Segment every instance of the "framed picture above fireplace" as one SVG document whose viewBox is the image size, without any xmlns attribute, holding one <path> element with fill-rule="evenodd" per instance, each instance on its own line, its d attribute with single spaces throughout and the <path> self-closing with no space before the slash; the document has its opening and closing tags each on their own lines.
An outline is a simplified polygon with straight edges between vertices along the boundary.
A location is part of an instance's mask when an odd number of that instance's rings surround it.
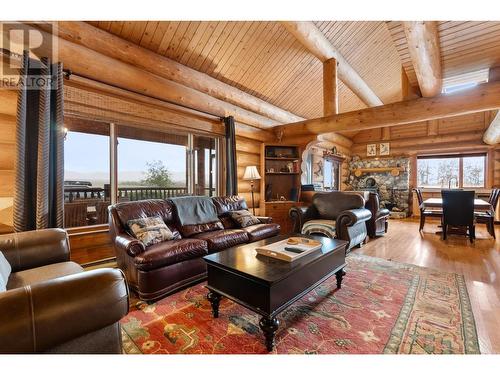
<svg viewBox="0 0 500 375">
<path fill-rule="evenodd" d="M 376 156 L 376 153 L 377 149 L 376 144 L 368 144 L 367 147 L 367 156 Z"/>
</svg>

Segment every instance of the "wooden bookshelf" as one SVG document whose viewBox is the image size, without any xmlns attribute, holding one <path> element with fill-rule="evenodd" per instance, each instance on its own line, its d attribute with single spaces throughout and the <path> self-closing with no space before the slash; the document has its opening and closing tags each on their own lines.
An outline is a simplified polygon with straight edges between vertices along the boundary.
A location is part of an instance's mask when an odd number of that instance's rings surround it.
<svg viewBox="0 0 500 375">
<path fill-rule="evenodd" d="M 264 215 L 268 215 L 272 217 L 274 222 L 278 223 L 282 228 L 282 233 L 288 233 L 291 229 L 291 221 L 288 215 L 288 211 L 292 206 L 299 205 L 298 198 L 300 197 L 301 175 L 301 150 L 299 146 L 295 145 L 271 144 L 263 144 L 261 156 L 261 169 L 262 173 L 261 186 L 261 209 Z"/>
</svg>

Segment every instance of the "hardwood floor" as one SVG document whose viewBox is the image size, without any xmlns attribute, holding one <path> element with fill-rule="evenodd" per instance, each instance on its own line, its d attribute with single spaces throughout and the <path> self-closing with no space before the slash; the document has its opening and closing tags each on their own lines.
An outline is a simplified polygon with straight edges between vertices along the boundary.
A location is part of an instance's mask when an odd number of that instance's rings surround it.
<svg viewBox="0 0 500 375">
<path fill-rule="evenodd" d="M 450 235 L 445 242 L 435 232 L 439 230 L 437 221 L 426 222 L 423 233 L 419 233 L 417 220 L 391 220 L 389 224 L 389 231 L 385 236 L 370 241 L 360 249 L 355 249 L 354 253 L 361 254 L 432 268 L 443 271 L 461 274 L 465 276 L 477 326 L 480 344 L 481 353 L 500 353 L 500 241 L 496 241 L 488 234 L 484 225 L 477 225 L 476 230 L 476 241 L 472 244 L 464 237 Z M 496 236 L 500 239 L 500 229 L 496 228 Z"/>
</svg>

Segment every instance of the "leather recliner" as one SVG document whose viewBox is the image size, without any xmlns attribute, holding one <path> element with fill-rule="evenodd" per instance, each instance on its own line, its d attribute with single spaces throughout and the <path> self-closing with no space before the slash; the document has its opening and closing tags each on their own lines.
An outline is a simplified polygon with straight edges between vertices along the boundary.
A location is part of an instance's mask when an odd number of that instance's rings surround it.
<svg viewBox="0 0 500 375">
<path fill-rule="evenodd" d="M 221 229 L 211 224 L 192 225 L 188 228 L 180 226 L 174 204 L 168 200 L 156 199 L 118 203 L 109 207 L 110 235 L 114 244 L 118 265 L 124 272 L 131 289 L 135 291 L 141 300 L 154 301 L 187 286 L 201 281 L 206 278 L 206 266 L 203 256 L 237 245 L 256 241 L 279 234 L 280 226 L 274 223 L 267 217 L 259 217 L 260 223 L 246 228 L 237 228 L 228 215 L 229 211 L 248 209 L 245 200 L 238 196 L 212 197 L 220 221 L 222 225 Z M 146 247 L 138 240 L 131 235 L 127 224 L 130 219 L 145 218 L 159 215 L 174 235 L 174 239 Z"/>
<path fill-rule="evenodd" d="M 84 272 L 82 267 L 70 260 L 70 252 L 67 234 L 63 229 L 48 229 L 9 234 L 0 236 L 0 249 L 13 269 L 7 283 L 7 291 L 0 293 L 0 353 L 84 353 L 89 354 L 110 353 L 122 353 L 120 319 L 126 315 L 129 307 L 128 290 L 123 273 L 116 269 L 101 269 Z"/>
<path fill-rule="evenodd" d="M 312 199 L 312 204 L 308 207 L 291 207 L 289 214 L 294 222 L 294 232 L 301 233 L 303 225 L 310 220 L 330 220 L 335 221 L 335 228 L 336 238 L 350 242 L 346 251 L 348 251 L 355 246 L 361 246 L 367 237 L 367 232 L 366 223 L 371 217 L 371 212 L 365 208 L 365 201 L 360 195 L 347 193 L 338 191 L 315 194 Z"/>
</svg>

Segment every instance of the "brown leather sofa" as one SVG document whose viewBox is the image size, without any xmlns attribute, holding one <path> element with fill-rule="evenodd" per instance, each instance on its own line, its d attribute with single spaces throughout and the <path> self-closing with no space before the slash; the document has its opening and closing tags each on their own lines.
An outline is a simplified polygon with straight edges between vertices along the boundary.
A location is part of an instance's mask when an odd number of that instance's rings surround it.
<svg viewBox="0 0 500 375">
<path fill-rule="evenodd" d="M 69 261 L 70 253 L 68 238 L 66 232 L 60 229 L 43 230 L 9 234 L 0 236 L 0 249 L 11 266 L 12 271 L 7 284 L 7 291 L 0 293 L 0 353 L 121 353 L 122 346 L 119 320 L 127 314 L 129 306 L 128 290 L 123 273 L 116 269 L 102 269 L 84 272 L 78 264 Z"/>
<path fill-rule="evenodd" d="M 242 229 L 236 228 L 234 223 L 227 214 L 231 211 L 247 209 L 245 200 L 237 196 L 228 196 L 212 198 L 222 225 L 218 224 L 205 224 L 186 227 L 180 227 L 174 204 L 168 200 L 155 199 L 139 201 L 123 202 L 109 207 L 110 219 L 110 232 L 115 248 L 118 266 L 123 270 L 131 289 L 137 292 L 140 299 L 147 301 L 153 301 L 189 285 L 200 281 L 206 278 L 206 266 L 202 256 L 237 245 L 255 241 L 274 236 L 279 234 L 280 228 L 278 224 L 272 223 L 270 218 L 264 217 L 259 217 L 261 223 Z M 174 234 L 174 239 L 147 247 L 129 233 L 127 222 L 132 219 L 150 217 L 160 215 L 165 223 Z"/>
<path fill-rule="evenodd" d="M 292 207 L 289 212 L 290 216 L 294 222 L 294 232 L 301 233 L 303 225 L 310 220 L 330 220 L 335 221 L 335 228 L 336 238 L 348 241 L 347 251 L 356 246 L 361 246 L 367 237 L 367 232 L 366 223 L 371 217 L 371 212 L 365 208 L 365 201 L 359 194 L 350 194 L 345 192 L 335 191 L 326 193 L 318 193 L 313 196 L 312 203 L 309 207 Z"/>
</svg>

